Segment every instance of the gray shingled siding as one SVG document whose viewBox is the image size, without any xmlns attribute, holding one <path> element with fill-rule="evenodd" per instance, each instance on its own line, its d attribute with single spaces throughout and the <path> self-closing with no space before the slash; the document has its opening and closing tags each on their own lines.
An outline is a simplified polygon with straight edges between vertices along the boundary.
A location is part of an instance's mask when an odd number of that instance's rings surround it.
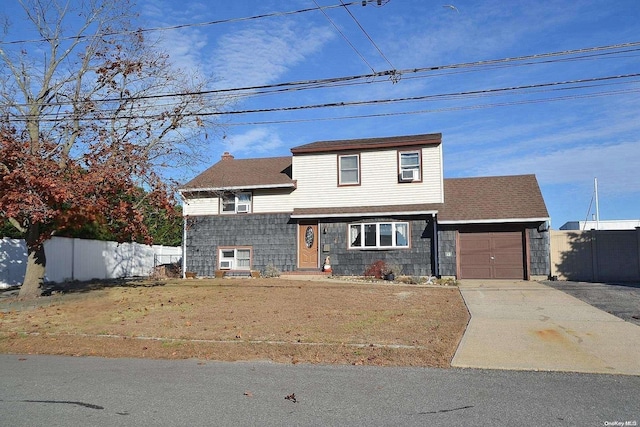
<svg viewBox="0 0 640 427">
<path fill-rule="evenodd" d="M 395 217 L 397 218 L 377 218 L 353 219 L 347 222 L 321 222 L 319 227 L 321 235 L 321 261 L 329 254 L 333 275 L 363 275 L 368 266 L 379 260 L 383 260 L 389 264 L 399 265 L 402 269 L 401 273 L 393 272 L 397 274 L 416 276 L 428 276 L 432 274 L 431 254 L 432 226 L 430 222 L 424 219 Z M 410 222 L 411 249 L 367 250 L 360 250 L 348 249 L 348 224 L 363 222 L 386 222 Z"/>
<path fill-rule="evenodd" d="M 439 249 L 438 253 L 439 271 L 439 276 L 456 276 L 457 269 L 456 250 L 456 230 L 444 230 L 440 229 L 438 232 L 438 239 Z"/>
<path fill-rule="evenodd" d="M 536 228 L 528 229 L 530 246 L 530 267 L 532 276 L 550 276 L 550 236 L 548 231 L 540 231 Z"/>
<path fill-rule="evenodd" d="M 428 276 L 433 274 L 431 259 L 431 251 L 433 229 L 430 221 L 416 218 L 407 219 L 401 218 L 381 218 L 353 219 L 349 221 L 319 222 L 319 248 L 320 266 L 324 263 L 325 258 L 329 255 L 333 273 L 337 275 L 362 275 L 369 265 L 379 260 L 402 267 L 401 275 Z M 252 246 L 252 269 L 264 271 L 268 264 L 272 264 L 283 272 L 297 270 L 297 223 L 287 214 L 254 214 L 252 215 L 235 215 L 190 217 L 187 222 L 187 240 L 186 269 L 202 277 L 214 276 L 217 265 L 217 250 L 219 246 Z M 406 221 L 410 223 L 411 249 L 369 250 L 348 250 L 348 225 L 357 222 L 382 222 L 385 221 Z"/>
<path fill-rule="evenodd" d="M 268 264 L 272 264 L 282 271 L 292 271 L 296 269 L 296 250 L 297 224 L 290 220 L 290 214 L 251 214 L 249 215 L 231 215 L 190 217 L 187 221 L 186 256 L 186 270 L 194 272 L 199 276 L 207 277 L 212 276 L 217 268 L 217 247 L 222 246 L 252 246 L 252 269 L 264 271 Z"/>
</svg>

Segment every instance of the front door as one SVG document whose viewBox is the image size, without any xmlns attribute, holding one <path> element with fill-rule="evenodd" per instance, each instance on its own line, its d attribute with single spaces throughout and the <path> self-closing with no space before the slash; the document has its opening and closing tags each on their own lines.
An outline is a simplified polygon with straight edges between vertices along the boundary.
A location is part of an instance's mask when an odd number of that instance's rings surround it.
<svg viewBox="0 0 640 427">
<path fill-rule="evenodd" d="M 304 269 L 311 268 L 319 268 L 318 259 L 318 224 L 317 223 L 300 223 L 298 226 L 298 268 Z"/>
</svg>

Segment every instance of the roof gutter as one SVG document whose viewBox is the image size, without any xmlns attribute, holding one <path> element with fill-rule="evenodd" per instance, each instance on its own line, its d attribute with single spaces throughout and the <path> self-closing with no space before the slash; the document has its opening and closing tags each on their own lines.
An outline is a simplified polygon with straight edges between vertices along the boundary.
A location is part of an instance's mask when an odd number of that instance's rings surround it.
<svg viewBox="0 0 640 427">
<path fill-rule="evenodd" d="M 291 217 L 293 219 L 309 219 L 332 218 L 345 218 L 352 217 L 375 216 L 383 216 L 406 215 L 433 215 L 437 214 L 437 210 L 429 210 L 427 211 L 410 211 L 382 212 L 358 212 L 348 213 L 326 214 L 319 213 L 317 214 L 292 214 Z"/>
<path fill-rule="evenodd" d="M 517 218 L 495 219 L 481 219 L 459 220 L 439 220 L 438 223 L 446 225 L 465 224 L 485 224 L 508 223 L 535 222 L 540 222 L 549 221 L 551 217 L 534 217 L 532 218 Z"/>
<path fill-rule="evenodd" d="M 263 189 L 286 188 L 295 188 L 297 184 L 293 183 L 279 184 L 256 185 L 238 186 L 216 187 L 188 188 L 177 189 L 180 194 L 192 192 L 214 192 L 227 191 L 242 190 Z"/>
</svg>

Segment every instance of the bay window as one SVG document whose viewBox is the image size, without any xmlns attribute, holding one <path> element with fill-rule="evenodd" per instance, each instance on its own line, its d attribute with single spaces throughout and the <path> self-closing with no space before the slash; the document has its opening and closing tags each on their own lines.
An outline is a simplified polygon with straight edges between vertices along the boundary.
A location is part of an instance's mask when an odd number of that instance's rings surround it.
<svg viewBox="0 0 640 427">
<path fill-rule="evenodd" d="M 349 227 L 349 249 L 375 249 L 398 248 L 408 248 L 409 244 L 408 233 L 409 227 L 407 222 L 379 222 L 374 223 L 365 223 L 351 224 Z"/>
</svg>

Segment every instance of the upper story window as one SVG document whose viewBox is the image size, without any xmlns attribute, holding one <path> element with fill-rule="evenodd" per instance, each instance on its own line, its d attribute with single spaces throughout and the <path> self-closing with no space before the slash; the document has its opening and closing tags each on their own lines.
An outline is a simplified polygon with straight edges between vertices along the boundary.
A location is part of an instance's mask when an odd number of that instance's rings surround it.
<svg viewBox="0 0 640 427">
<path fill-rule="evenodd" d="M 374 249 L 378 248 L 382 249 L 393 248 L 408 248 L 409 244 L 408 232 L 409 228 L 408 223 L 404 222 L 382 222 L 378 223 L 365 223 L 351 224 L 349 228 L 349 249 Z"/>
<path fill-rule="evenodd" d="M 360 184 L 360 157 L 357 153 L 352 155 L 342 155 L 338 157 L 339 161 L 339 170 L 338 185 L 356 185 Z"/>
<path fill-rule="evenodd" d="M 246 213 L 251 212 L 251 192 L 241 192 L 239 193 L 225 193 L 221 198 L 221 213 L 226 214 L 242 213 Z"/>
<path fill-rule="evenodd" d="M 421 181 L 422 172 L 421 167 L 421 155 L 420 151 L 407 151 L 405 152 L 399 152 L 399 181 L 404 182 Z"/>
</svg>

